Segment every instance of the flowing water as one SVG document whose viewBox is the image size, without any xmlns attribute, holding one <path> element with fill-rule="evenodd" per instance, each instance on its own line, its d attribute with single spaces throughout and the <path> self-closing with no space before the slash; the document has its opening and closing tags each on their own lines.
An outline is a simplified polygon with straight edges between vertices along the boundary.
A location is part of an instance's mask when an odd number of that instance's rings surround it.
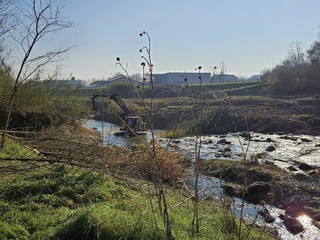
<svg viewBox="0 0 320 240">
<path fill-rule="evenodd" d="M 256 160 L 266 162 L 271 161 L 276 165 L 285 169 L 300 162 L 306 163 L 310 165 L 320 166 L 320 136 L 263 134 L 255 133 L 250 141 L 245 137 L 240 137 L 236 134 L 229 134 L 221 136 L 205 136 L 202 138 L 201 159 L 212 159 L 216 158 L 228 160 L 239 160 L 245 157 L 250 160 L 254 159 L 258 154 L 263 154 L 263 160 Z M 263 219 L 257 212 L 261 207 L 253 204 L 245 203 L 243 210 L 243 216 L 249 221 L 255 220 L 256 224 L 276 229 L 280 238 L 284 240 L 320 240 L 320 230 L 312 224 L 311 219 L 304 215 L 297 219 L 304 225 L 305 231 L 297 235 L 291 234 L 286 228 L 280 218 L 275 216 L 277 216 L 285 211 L 270 205 L 266 206 L 270 211 L 271 215 L 276 217 L 276 221 L 271 224 L 266 224 Z M 104 122 L 90 119 L 82 123 L 87 127 L 100 131 L 104 144 L 130 147 L 134 144 L 142 142 L 140 138 L 130 138 L 114 136 L 113 134 L 119 130 L 119 126 L 106 122 Z M 158 138 L 158 141 L 163 145 L 174 151 L 178 151 L 185 154 L 187 158 L 194 159 L 195 145 L 195 137 L 185 137 L 183 138 L 171 140 L 163 138 Z M 198 183 L 201 197 L 209 197 L 221 198 L 223 193 L 221 186 L 224 182 L 219 179 L 205 176 L 201 176 Z M 234 210 L 236 215 L 240 216 L 240 212 L 242 200 L 234 197 Z M 193 188 L 195 180 L 192 169 L 190 169 L 188 184 Z M 270 146 L 274 147 L 272 151 L 265 151 Z M 147 140 L 151 140 L 151 134 L 147 133 Z M 223 143 L 218 143 L 221 139 Z"/>
<path fill-rule="evenodd" d="M 256 160 L 265 163 L 269 161 L 281 168 L 286 169 L 291 166 L 296 166 L 301 162 L 316 166 L 320 166 L 320 136 L 296 135 L 258 134 L 254 134 L 250 141 L 247 137 L 241 137 L 236 134 L 228 134 L 221 136 L 203 136 L 202 142 L 200 158 L 204 160 L 209 159 L 224 159 L 227 161 L 238 160 L 246 158 L 249 160 L 257 159 Z M 302 216 L 297 219 L 303 224 L 305 231 L 297 235 L 293 235 L 287 230 L 282 221 L 278 216 L 284 213 L 284 210 L 268 205 L 267 208 L 270 212 L 270 215 L 276 218 L 275 222 L 271 224 L 265 222 L 263 218 L 256 212 L 261 209 L 261 206 L 247 203 L 245 203 L 242 214 L 249 222 L 253 220 L 257 224 L 278 230 L 278 236 L 284 240 L 320 240 L 320 229 L 313 225 L 311 219 L 307 216 Z M 187 158 L 194 159 L 195 145 L 195 137 L 186 137 L 172 140 L 166 139 L 158 139 L 164 145 L 168 145 L 172 150 L 184 153 Z M 200 176 L 198 184 L 201 193 L 201 197 L 213 196 L 221 199 L 223 191 L 221 187 L 225 183 L 221 180 L 216 178 L 204 176 Z M 238 198 L 233 198 L 234 202 L 234 213 L 240 217 L 241 211 L 242 200 Z M 189 182 L 189 186 L 194 186 L 195 180 L 194 176 L 190 172 Z M 274 147 L 272 152 L 265 151 L 270 146 Z M 263 161 L 255 157 L 259 155 L 263 155 Z M 296 167 L 297 172 L 304 172 Z"/>
<path fill-rule="evenodd" d="M 102 141 L 104 145 L 109 146 L 107 145 L 112 145 L 124 147 L 130 147 L 133 145 L 138 144 L 144 141 L 150 141 L 151 139 L 151 133 L 149 132 L 148 131 L 146 136 L 143 135 L 135 137 L 116 136 L 113 134 L 119 132 L 120 128 L 119 125 L 103 121 L 100 121 L 92 119 L 88 119 L 88 120 L 81 121 L 83 125 L 88 128 L 93 129 L 97 131 L 101 134 L 101 141 Z"/>
</svg>

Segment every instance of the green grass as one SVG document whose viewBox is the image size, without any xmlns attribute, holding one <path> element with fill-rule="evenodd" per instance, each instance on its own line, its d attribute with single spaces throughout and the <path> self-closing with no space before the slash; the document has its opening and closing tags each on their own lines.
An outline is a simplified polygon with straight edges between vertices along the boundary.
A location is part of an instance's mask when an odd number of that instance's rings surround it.
<svg viewBox="0 0 320 240">
<path fill-rule="evenodd" d="M 157 209 L 157 203 L 155 194 L 151 193 L 153 206 L 156 209 L 153 216 L 148 193 L 146 182 L 138 182 L 138 188 L 128 188 L 122 182 L 104 178 L 96 172 L 62 166 L 48 171 L 35 171 L 21 176 L 16 181 L 0 185 L 0 239 L 166 239 L 159 211 Z M 219 206 L 209 201 L 203 202 L 200 206 L 201 225 L 199 234 L 191 238 L 191 225 L 193 213 L 192 200 L 185 201 L 183 196 L 175 189 L 166 189 L 173 234 L 175 239 L 230 239 L 230 231 Z M 257 239 L 258 232 L 253 235 L 252 239 Z"/>
<path fill-rule="evenodd" d="M 31 158 L 36 156 L 36 154 L 19 143 L 16 142 L 8 138 L 7 138 L 5 143 L 5 147 L 2 149 L 0 149 L 0 158 L 21 158 L 25 157 Z"/>
</svg>

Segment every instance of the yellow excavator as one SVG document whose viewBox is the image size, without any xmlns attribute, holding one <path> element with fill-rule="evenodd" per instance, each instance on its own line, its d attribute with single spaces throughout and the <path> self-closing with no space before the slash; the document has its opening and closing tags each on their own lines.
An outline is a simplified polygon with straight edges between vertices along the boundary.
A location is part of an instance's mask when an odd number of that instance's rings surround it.
<svg viewBox="0 0 320 240">
<path fill-rule="evenodd" d="M 93 111 L 100 112 L 105 112 L 105 110 L 102 105 L 102 104 L 97 101 L 97 98 L 105 98 L 113 100 L 122 110 L 125 114 L 125 119 L 119 119 L 122 121 L 123 125 L 120 129 L 120 131 L 115 133 L 114 134 L 114 135 L 119 136 L 126 136 L 130 137 L 140 135 L 145 135 L 146 133 L 146 125 L 143 121 L 141 117 L 137 116 L 134 115 L 132 111 L 128 108 L 121 98 L 119 97 L 115 94 L 94 94 L 91 99 L 92 103 L 92 107 Z"/>
</svg>

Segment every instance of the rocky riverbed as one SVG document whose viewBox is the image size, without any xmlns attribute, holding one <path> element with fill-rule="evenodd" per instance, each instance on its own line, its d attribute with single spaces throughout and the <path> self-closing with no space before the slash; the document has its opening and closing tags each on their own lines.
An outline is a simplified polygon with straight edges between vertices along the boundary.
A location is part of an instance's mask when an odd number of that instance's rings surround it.
<svg viewBox="0 0 320 240">
<path fill-rule="evenodd" d="M 202 197 L 220 197 L 223 192 L 234 199 L 235 209 L 239 215 L 242 197 L 246 202 L 243 214 L 249 218 L 256 219 L 257 224 L 273 229 L 281 239 L 299 239 L 318 240 L 320 235 L 319 223 L 320 219 L 320 188 L 320 137 L 307 135 L 288 135 L 251 133 L 246 132 L 238 134 L 214 135 L 201 137 L 201 175 L 199 183 Z M 177 139 L 157 138 L 164 147 L 168 147 L 172 151 L 176 151 L 184 154 L 187 159 L 194 161 L 195 137 L 186 137 Z M 109 145 L 130 146 L 135 143 L 133 139 L 114 137 L 112 133 L 118 130 L 117 126 L 93 120 L 85 122 L 86 127 L 94 128 L 100 131 L 103 125 L 104 133 L 104 142 Z M 194 180 L 192 169 L 190 170 L 188 185 L 192 187 Z"/>
<path fill-rule="evenodd" d="M 220 187 L 220 190 L 210 191 L 216 193 L 220 191 L 237 199 L 243 198 L 248 204 L 247 208 L 252 216 L 259 215 L 260 220 L 264 220 L 266 224 L 277 229 L 279 236 L 283 239 L 320 239 L 320 140 L 319 136 L 299 135 L 286 135 L 247 133 L 207 136 L 201 138 L 201 173 L 203 174 L 202 185 L 208 188 L 213 184 L 213 188 Z M 189 159 L 194 159 L 195 141 L 194 136 L 170 140 L 160 138 L 160 142 L 175 151 L 183 152 Z M 219 179 L 218 181 L 211 179 Z"/>
</svg>

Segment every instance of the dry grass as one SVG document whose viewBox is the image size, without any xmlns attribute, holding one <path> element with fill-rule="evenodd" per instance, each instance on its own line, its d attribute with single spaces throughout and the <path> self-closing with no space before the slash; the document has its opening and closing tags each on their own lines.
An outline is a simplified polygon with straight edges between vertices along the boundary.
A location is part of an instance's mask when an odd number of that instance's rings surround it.
<svg viewBox="0 0 320 240">
<path fill-rule="evenodd" d="M 119 175 L 144 178 L 150 180 L 155 180 L 155 176 L 160 177 L 162 181 L 172 183 L 184 177 L 185 171 L 184 160 L 180 154 L 167 151 L 158 144 L 155 145 L 155 151 L 153 151 L 153 143 L 138 145 L 131 149 L 122 147 L 112 146 L 102 146 L 99 134 L 92 130 L 85 128 L 77 124 L 75 125 L 65 125 L 53 128 L 48 128 L 47 130 L 30 135 L 26 138 L 22 139 L 25 145 L 37 152 L 42 162 L 41 167 L 45 163 L 50 167 L 63 164 L 68 164 L 96 170 L 115 176 Z"/>
<path fill-rule="evenodd" d="M 151 141 L 148 145 L 141 145 L 137 148 L 130 154 L 130 158 L 133 162 L 134 166 L 133 166 L 137 173 L 142 174 L 142 176 L 146 178 L 154 181 L 156 177 L 160 177 L 162 181 L 171 183 L 179 180 L 183 178 L 185 174 L 184 160 L 182 155 L 174 152 L 170 152 L 162 147 L 158 144 L 153 145 Z"/>
</svg>

